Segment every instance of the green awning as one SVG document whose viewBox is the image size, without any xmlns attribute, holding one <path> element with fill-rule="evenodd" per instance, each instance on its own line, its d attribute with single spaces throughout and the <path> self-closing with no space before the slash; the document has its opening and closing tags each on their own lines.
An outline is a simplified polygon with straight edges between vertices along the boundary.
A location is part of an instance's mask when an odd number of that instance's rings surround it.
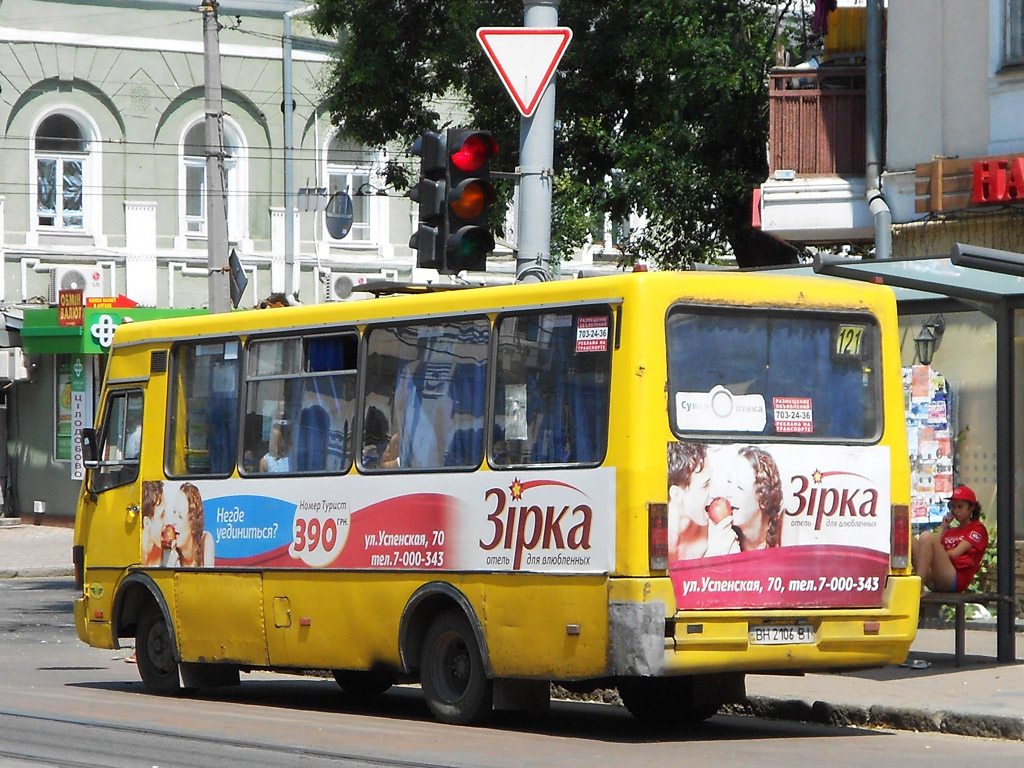
<svg viewBox="0 0 1024 768">
<path fill-rule="evenodd" d="M 141 322 L 208 313 L 206 309 L 167 309 L 132 307 L 127 308 L 107 307 L 84 307 L 82 325 L 63 326 L 58 323 L 59 310 L 54 308 L 26 309 L 23 314 L 23 325 L 21 331 L 22 346 L 26 354 L 107 354 L 115 329 L 124 322 Z"/>
</svg>

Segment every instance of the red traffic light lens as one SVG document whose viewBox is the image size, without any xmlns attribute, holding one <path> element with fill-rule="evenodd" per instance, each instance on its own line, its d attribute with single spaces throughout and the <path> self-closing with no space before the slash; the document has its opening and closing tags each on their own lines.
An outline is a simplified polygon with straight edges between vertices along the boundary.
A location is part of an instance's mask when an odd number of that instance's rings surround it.
<svg viewBox="0 0 1024 768">
<path fill-rule="evenodd" d="M 462 143 L 458 150 L 451 155 L 453 165 L 462 172 L 473 172 L 479 170 L 487 161 L 490 157 L 497 154 L 497 144 L 491 136 L 477 133 L 469 135 Z"/>
</svg>

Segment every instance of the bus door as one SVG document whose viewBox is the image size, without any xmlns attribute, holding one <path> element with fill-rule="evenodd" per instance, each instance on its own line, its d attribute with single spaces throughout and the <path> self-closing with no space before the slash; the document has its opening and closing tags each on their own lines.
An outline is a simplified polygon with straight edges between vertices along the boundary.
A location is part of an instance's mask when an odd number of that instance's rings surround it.
<svg viewBox="0 0 1024 768">
<path fill-rule="evenodd" d="M 92 503 L 83 504 L 82 513 L 87 517 L 79 523 L 87 533 L 88 568 L 92 569 L 108 566 L 122 570 L 125 564 L 142 563 L 142 543 L 150 526 L 144 524 L 144 504 L 140 468 L 145 393 L 141 386 L 108 389 L 103 407 L 104 419 L 99 431 L 97 450 L 98 465 L 91 469 L 85 491 Z"/>
<path fill-rule="evenodd" d="M 227 499 L 238 499 L 241 487 L 236 476 L 238 441 L 239 380 L 242 362 L 241 345 L 236 337 L 219 340 L 205 339 L 177 341 L 172 350 L 166 401 L 160 400 L 161 413 L 168 414 L 162 442 L 163 467 L 155 472 L 155 463 L 147 462 L 143 494 L 157 499 L 154 516 L 160 520 L 160 561 L 146 565 L 160 566 L 174 573 L 170 583 L 156 567 L 150 573 L 158 581 L 173 615 L 181 661 L 234 662 L 263 667 L 268 662 L 263 626 L 263 575 L 253 562 L 222 562 L 224 540 L 217 542 L 217 520 L 227 514 L 236 523 L 245 505 L 227 512 Z"/>
</svg>

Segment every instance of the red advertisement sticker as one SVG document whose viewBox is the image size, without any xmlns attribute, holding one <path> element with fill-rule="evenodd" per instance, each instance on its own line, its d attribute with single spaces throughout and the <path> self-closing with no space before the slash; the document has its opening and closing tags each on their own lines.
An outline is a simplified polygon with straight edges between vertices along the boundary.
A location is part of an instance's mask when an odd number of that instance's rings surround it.
<svg viewBox="0 0 1024 768">
<path fill-rule="evenodd" d="M 603 352 L 608 350 L 609 322 L 607 316 L 578 317 L 577 329 L 576 352 Z"/>
<path fill-rule="evenodd" d="M 775 433 L 813 433 L 813 411 L 811 398 L 797 397 L 773 397 L 773 404 Z"/>
</svg>

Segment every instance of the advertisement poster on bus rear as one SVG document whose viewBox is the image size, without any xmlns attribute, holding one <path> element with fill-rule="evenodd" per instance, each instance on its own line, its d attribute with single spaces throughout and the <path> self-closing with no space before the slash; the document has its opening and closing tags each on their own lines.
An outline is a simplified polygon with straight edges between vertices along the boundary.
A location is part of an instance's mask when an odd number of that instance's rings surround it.
<svg viewBox="0 0 1024 768">
<path fill-rule="evenodd" d="M 143 488 L 143 564 L 153 566 L 419 570 L 601 574 L 614 569 L 615 539 L 615 472 L 611 467 L 591 470 L 469 473 L 465 474 L 236 479 L 188 482 L 148 481 Z"/>
<path fill-rule="evenodd" d="M 679 609 L 863 607 L 880 606 L 889 566 L 890 527 L 889 454 L 887 446 L 811 446 L 787 444 L 708 444 L 696 442 L 668 443 L 669 568 Z"/>
</svg>

